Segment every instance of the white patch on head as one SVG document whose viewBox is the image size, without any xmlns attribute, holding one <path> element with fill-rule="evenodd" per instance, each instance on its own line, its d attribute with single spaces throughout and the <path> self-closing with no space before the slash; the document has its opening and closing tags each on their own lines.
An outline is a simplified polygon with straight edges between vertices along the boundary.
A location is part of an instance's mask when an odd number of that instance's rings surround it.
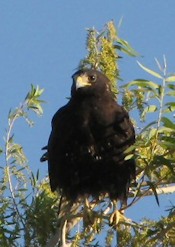
<svg viewBox="0 0 175 247">
<path fill-rule="evenodd" d="M 109 93 L 110 89 L 110 88 L 108 84 L 106 84 L 106 91 L 108 91 Z"/>
</svg>

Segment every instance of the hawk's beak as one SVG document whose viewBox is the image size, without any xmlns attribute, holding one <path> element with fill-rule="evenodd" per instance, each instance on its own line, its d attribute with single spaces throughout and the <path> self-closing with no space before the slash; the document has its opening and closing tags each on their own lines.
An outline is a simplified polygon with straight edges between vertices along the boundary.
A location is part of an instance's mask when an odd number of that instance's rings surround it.
<svg viewBox="0 0 175 247">
<path fill-rule="evenodd" d="M 89 82 L 88 78 L 84 73 L 83 75 L 77 76 L 75 79 L 76 85 L 76 89 L 83 87 L 90 86 L 91 84 Z"/>
</svg>

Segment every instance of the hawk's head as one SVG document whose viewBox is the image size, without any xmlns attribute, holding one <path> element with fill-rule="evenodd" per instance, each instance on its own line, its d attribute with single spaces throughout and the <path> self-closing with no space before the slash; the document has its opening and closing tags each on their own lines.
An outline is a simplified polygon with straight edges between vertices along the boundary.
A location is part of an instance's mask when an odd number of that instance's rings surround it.
<svg viewBox="0 0 175 247">
<path fill-rule="evenodd" d="M 76 94 L 101 94 L 108 91 L 108 92 L 111 91 L 110 86 L 110 82 L 108 78 L 103 74 L 99 71 L 92 69 L 83 69 L 85 70 L 80 70 L 75 73 L 72 77 L 73 79 L 73 83 L 71 91 L 71 95 L 73 96 Z"/>
</svg>

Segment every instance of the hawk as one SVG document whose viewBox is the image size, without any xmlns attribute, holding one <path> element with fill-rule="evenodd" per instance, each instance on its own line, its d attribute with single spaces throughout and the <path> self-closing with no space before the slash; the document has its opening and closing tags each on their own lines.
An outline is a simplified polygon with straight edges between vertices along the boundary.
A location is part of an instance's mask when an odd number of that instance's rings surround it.
<svg viewBox="0 0 175 247">
<path fill-rule="evenodd" d="M 126 151 L 135 141 L 135 132 L 132 123 L 126 110 L 116 102 L 114 95 L 111 89 L 111 82 L 104 74 L 97 70 L 93 69 L 83 69 L 78 71 L 72 76 L 73 80 L 71 91 L 71 96 L 68 103 L 56 112 L 52 120 L 52 128 L 47 147 L 47 152 L 48 166 L 51 190 L 54 191 L 58 188 L 62 191 L 63 195 L 69 199 L 76 200 L 79 196 L 90 195 L 94 197 L 107 193 L 111 200 L 115 199 L 126 200 L 130 183 L 135 177 L 135 159 L 125 160 L 126 155 Z M 46 159 L 46 155 L 44 155 L 42 161 Z"/>
</svg>

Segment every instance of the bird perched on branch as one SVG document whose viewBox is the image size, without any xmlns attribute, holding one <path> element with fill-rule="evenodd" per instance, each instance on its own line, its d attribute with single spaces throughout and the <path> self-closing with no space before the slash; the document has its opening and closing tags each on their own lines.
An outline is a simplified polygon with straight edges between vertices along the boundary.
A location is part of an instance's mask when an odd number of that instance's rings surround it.
<svg viewBox="0 0 175 247">
<path fill-rule="evenodd" d="M 133 126 L 125 109 L 116 103 L 109 79 L 99 71 L 91 69 L 84 69 L 77 72 L 72 76 L 73 80 L 71 91 L 71 97 L 68 103 L 56 112 L 52 120 L 52 128 L 47 147 L 47 152 L 40 161 L 48 160 L 48 166 L 51 190 L 54 191 L 58 188 L 62 191 L 63 195 L 69 199 L 76 200 L 79 196 L 90 195 L 97 197 L 102 194 L 108 193 L 110 199 L 117 199 L 126 200 L 129 187 L 131 180 L 135 178 L 135 159 L 125 160 L 126 153 L 125 152 L 135 141 L 135 134 Z"/>
</svg>

